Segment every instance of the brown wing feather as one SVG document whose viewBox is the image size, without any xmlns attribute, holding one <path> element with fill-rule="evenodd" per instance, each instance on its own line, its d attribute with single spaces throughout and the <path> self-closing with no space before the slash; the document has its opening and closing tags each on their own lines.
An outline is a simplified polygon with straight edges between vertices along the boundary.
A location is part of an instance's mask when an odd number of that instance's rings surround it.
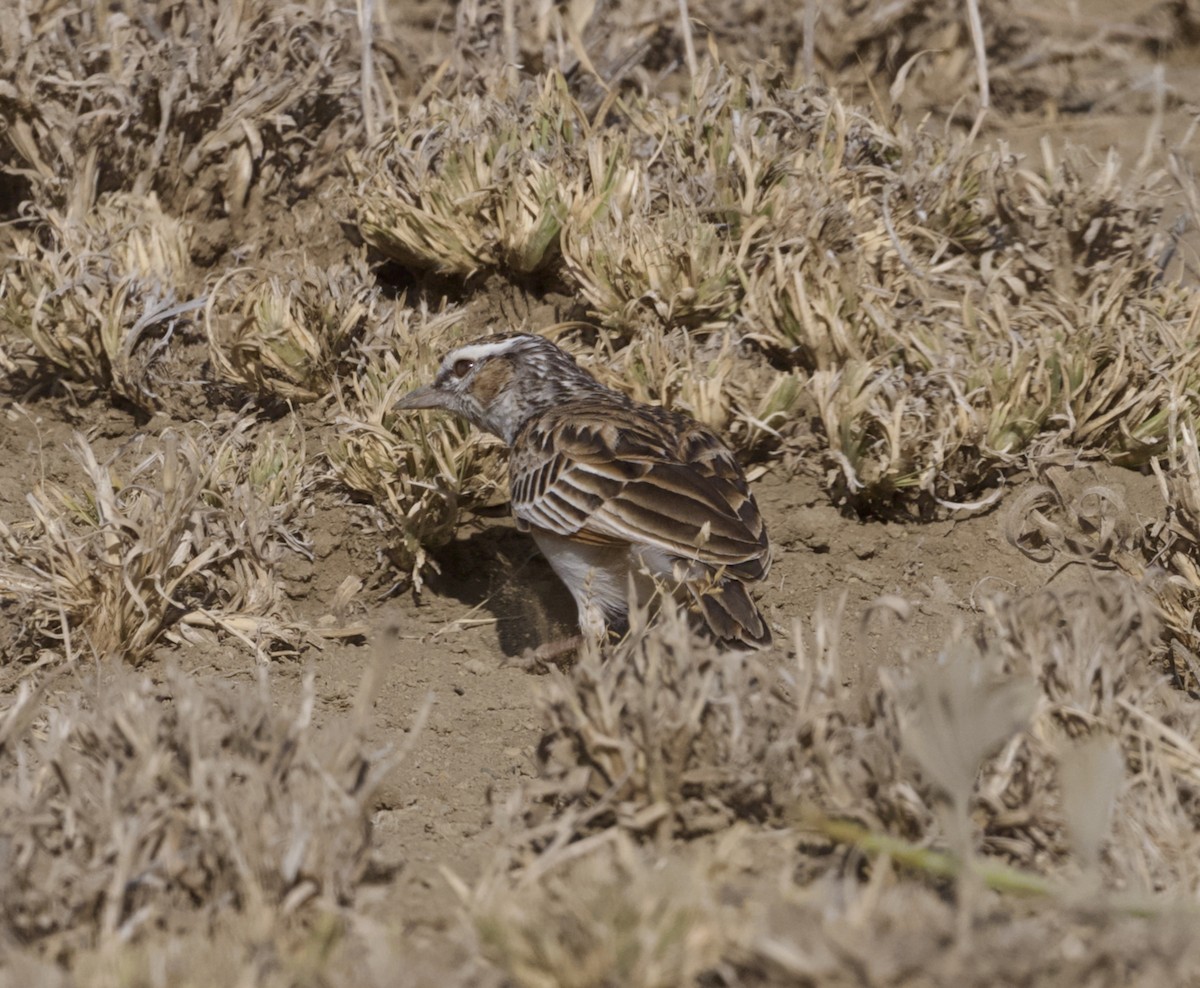
<svg viewBox="0 0 1200 988">
<path fill-rule="evenodd" d="M 689 419 L 658 408 L 603 402 L 592 399 L 564 404 L 527 424 L 514 441 L 511 466 L 514 515 L 522 523 L 586 541 L 647 545 L 684 559 L 695 560 L 745 580 L 762 579 L 769 565 L 769 543 L 763 522 L 744 476 L 731 453 L 712 432 Z M 698 545 L 706 529 L 707 540 Z"/>
</svg>

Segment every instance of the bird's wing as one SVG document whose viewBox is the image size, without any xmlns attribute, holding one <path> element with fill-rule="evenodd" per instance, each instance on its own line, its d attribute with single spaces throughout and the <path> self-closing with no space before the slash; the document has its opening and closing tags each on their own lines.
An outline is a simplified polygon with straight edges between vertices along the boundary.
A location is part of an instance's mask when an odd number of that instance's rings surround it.
<svg viewBox="0 0 1200 988">
<path fill-rule="evenodd" d="M 661 551 L 670 559 L 693 560 L 750 581 L 763 577 L 769 564 L 769 544 L 760 513 L 743 474 L 731 453 L 709 429 L 660 409 L 609 406 L 600 411 L 567 406 L 543 415 L 526 426 L 514 444 L 511 463 L 513 510 L 519 522 L 568 537 L 599 543 L 628 543 Z"/>
</svg>

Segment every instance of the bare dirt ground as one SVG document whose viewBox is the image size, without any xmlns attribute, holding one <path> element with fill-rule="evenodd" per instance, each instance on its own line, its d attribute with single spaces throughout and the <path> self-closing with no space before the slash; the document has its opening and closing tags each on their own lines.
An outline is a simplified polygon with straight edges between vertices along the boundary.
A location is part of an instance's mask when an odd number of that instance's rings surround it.
<svg viewBox="0 0 1200 988">
<path fill-rule="evenodd" d="M 467 517 L 450 543 L 435 549 L 419 594 L 389 564 L 377 523 L 364 506 L 320 488 L 307 498 L 297 524 L 311 548 L 311 559 L 292 553 L 278 567 L 287 607 L 299 623 L 315 624 L 333 611 L 340 586 L 362 581 L 338 616 L 365 629 L 347 640 L 306 638 L 298 648 L 255 653 L 243 640 L 206 630 L 159 642 L 136 668 L 136 678 L 169 695 L 172 672 L 252 693 L 265 673 L 272 708 L 289 711 L 304 701 L 306 676 L 313 676 L 312 728 L 317 736 L 344 729 L 364 682 L 378 677 L 361 737 L 365 751 L 407 745 L 405 757 L 374 792 L 369 817 L 369 869 L 347 923 L 377 932 L 375 953 L 336 961 L 347 971 L 366 971 L 381 984 L 553 983 L 485 966 L 456 889 L 479 887 L 511 833 L 497 823 L 511 794 L 543 773 L 546 697 L 563 674 L 531 671 L 515 661 L 527 647 L 572 626 L 573 606 L 527 538 L 515 531 L 502 506 Z M 793 662 L 796 621 L 811 635 L 814 611 L 839 616 L 839 689 L 850 706 L 870 706 L 882 670 L 909 671 L 931 660 L 949 637 L 967 634 L 997 595 L 1022 601 L 1048 586 L 1065 595 L 1088 592 L 1096 572 L 1056 556 L 1040 563 L 1011 544 L 1012 507 L 1036 480 L 1025 473 L 1006 479 L 1001 497 L 982 510 L 949 511 L 926 523 L 863 517 L 832 502 L 817 465 L 792 458 L 757 468 L 755 486 L 775 548 L 774 567 L 759 596 L 779 642 L 765 661 L 776 669 Z M 1190 133 L 1200 111 L 1200 38 L 1188 37 L 1160 57 L 1142 47 L 1123 45 L 1119 62 L 1104 57 L 1117 26 L 1138 22 L 1139 12 L 1107 0 L 1080 0 L 1060 15 L 1046 15 L 1048 36 L 1073 17 L 1073 37 L 1091 37 L 1096 58 L 1066 70 L 1030 65 L 1026 96 L 1018 100 L 1017 69 L 997 83 L 996 106 L 978 138 L 982 147 L 1001 141 L 1032 162 L 1076 144 L 1100 159 L 1112 149 L 1126 162 L 1161 163 L 1172 146 L 1193 169 L 1200 164 L 1200 140 Z M 59 389 L 15 376 L 0 386 L 0 519 L 11 526 L 28 518 L 27 494 L 43 481 L 70 483 L 79 470 L 67 449 L 78 431 L 103 459 L 176 422 L 236 415 L 196 387 L 190 405 L 147 414 L 101 396 L 79 401 Z M 293 212 L 252 198 L 238 215 L 211 221 L 193 255 L 197 263 L 307 251 L 309 259 L 335 261 L 348 236 L 320 185 L 317 194 Z M 397 1 L 387 6 L 388 43 L 407 72 L 393 83 L 412 98 L 456 43 L 454 7 Z M 535 333 L 579 313 L 577 302 L 524 285 L 480 279 L 463 296 L 471 332 L 516 321 Z M 162 967 L 78 967 L 67 947 L 43 950 L 25 940 L 20 962 L 0 971 L 0 984 L 171 983 L 179 955 Z M 1168 517 L 1160 482 L 1150 471 L 1067 459 L 1054 469 L 1075 491 L 1094 484 L 1119 493 L 1128 523 L 1145 529 Z M 938 951 L 930 929 L 949 939 L 943 917 L 930 914 L 923 933 L 892 929 L 887 944 L 907 943 L 913 954 L 885 972 L 864 973 L 863 983 L 953 983 L 953 970 L 927 960 Z M 959 130 L 971 120 L 950 120 L 958 94 L 924 92 L 914 83 L 900 101 L 909 120 Z M 53 682 L 63 696 L 89 693 L 97 682 L 129 673 L 83 658 Z M 331 411 L 292 412 L 304 429 L 309 457 L 323 454 L 339 433 Z M 1096 947 L 1100 927 L 1059 930 L 1045 948 L 1051 965 Z M 781 880 L 771 839 L 762 833 L 739 873 L 768 884 Z M 1158 929 L 1155 951 L 1132 963 L 1139 984 L 1170 974 L 1171 931 Z M 38 656 L 13 652 L 0 669 L 8 698 L 37 670 Z M 334 984 L 328 969 L 307 960 L 290 973 L 285 961 L 268 972 L 286 983 Z M 983 983 L 1003 969 L 1003 946 L 988 942 L 971 983 Z M 762 4 L 757 29 L 768 33 L 793 4 Z M 12 608 L 0 610 L 0 642 L 19 640 L 20 619 Z M 1121 925 L 1112 936 L 1105 962 L 1140 935 Z M 1197 272 L 1194 230 L 1186 235 L 1178 263 Z M 785 39 L 760 54 L 798 61 L 802 54 Z M 1017 921 L 1012 932 L 1014 954 L 1029 948 L 1033 934 Z M 404 290 L 407 275 L 385 268 L 375 274 L 393 290 Z M 777 959 L 798 983 L 813 984 L 799 960 Z M 872 98 L 850 71 L 844 83 L 855 100 Z M 1120 984 L 1120 966 L 1105 967 L 1094 983 Z M 1030 968 L 1005 983 L 1050 983 Z M 436 300 L 437 279 L 418 284 L 421 297 Z M 717 50 L 737 56 L 739 44 L 718 37 Z M 250 974 L 215 969 L 209 983 Z M 1164 693 L 1164 705 L 1191 702 L 1176 690 Z M 798 922 L 812 902 L 788 900 Z M 741 983 L 730 970 L 711 984 Z M 1029 96 L 1036 73 L 1039 86 L 1060 89 Z M 911 921 L 919 927 L 927 906 L 921 903 Z M 718 847 L 721 834 L 698 838 Z M 209 927 L 219 944 L 220 921 Z"/>
</svg>

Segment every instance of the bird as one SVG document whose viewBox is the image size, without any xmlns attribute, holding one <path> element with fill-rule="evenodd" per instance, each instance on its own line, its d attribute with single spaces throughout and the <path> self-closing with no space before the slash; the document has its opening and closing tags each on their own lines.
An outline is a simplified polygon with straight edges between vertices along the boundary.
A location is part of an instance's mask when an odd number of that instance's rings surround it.
<svg viewBox="0 0 1200 988">
<path fill-rule="evenodd" d="M 534 650 L 539 659 L 573 649 L 584 637 L 598 642 L 627 633 L 631 603 L 641 603 L 662 586 L 687 607 L 698 630 L 722 647 L 743 650 L 766 647 L 772 634 L 746 586 L 766 578 L 772 558 L 767 529 L 742 467 L 715 432 L 682 412 L 643 403 L 601 383 L 565 350 L 544 336 L 520 332 L 486 335 L 450 350 L 442 359 L 434 379 L 397 399 L 393 410 L 442 409 L 464 418 L 477 427 L 500 438 L 509 450 L 511 508 L 518 530 L 528 532 L 577 605 L 580 636 Z"/>
</svg>

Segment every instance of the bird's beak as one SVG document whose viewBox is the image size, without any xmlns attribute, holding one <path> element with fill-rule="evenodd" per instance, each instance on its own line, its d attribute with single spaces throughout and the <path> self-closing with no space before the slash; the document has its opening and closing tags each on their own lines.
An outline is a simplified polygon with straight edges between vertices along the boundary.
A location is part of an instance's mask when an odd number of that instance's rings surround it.
<svg viewBox="0 0 1200 988">
<path fill-rule="evenodd" d="M 432 383 L 417 388 L 398 399 L 393 406 L 393 410 L 413 410 L 418 409 L 441 408 L 445 407 L 443 394 Z"/>
</svg>

